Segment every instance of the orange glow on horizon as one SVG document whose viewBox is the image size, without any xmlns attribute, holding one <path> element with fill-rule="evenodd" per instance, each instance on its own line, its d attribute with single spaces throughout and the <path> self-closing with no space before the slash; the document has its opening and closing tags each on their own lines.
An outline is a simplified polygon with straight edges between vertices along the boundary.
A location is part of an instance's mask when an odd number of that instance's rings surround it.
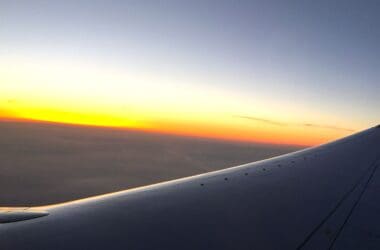
<svg viewBox="0 0 380 250">
<path fill-rule="evenodd" d="M 291 103 L 279 104 L 274 100 L 260 99 L 260 94 L 255 98 L 248 98 L 227 89 L 217 88 L 208 83 L 194 84 L 201 80 L 189 77 L 183 78 L 177 75 L 148 74 L 144 72 L 129 72 L 123 69 L 109 68 L 103 65 L 93 65 L 60 61 L 45 61 L 11 57 L 0 60 L 0 118 L 24 121 L 41 121 L 71 124 L 134 129 L 154 132 L 222 139 L 227 140 L 282 144 L 306 145 L 310 146 L 327 142 L 351 134 L 353 130 L 330 126 L 327 124 L 346 124 L 337 118 L 316 111 L 312 114 L 301 106 L 297 106 Z"/>
<path fill-rule="evenodd" d="M 130 129 L 158 133 L 162 133 L 183 136 L 199 137 L 244 142 L 251 142 L 271 144 L 296 145 L 301 146 L 312 146 L 324 143 L 345 136 L 341 135 L 332 134 L 323 137 L 313 131 L 304 131 L 303 136 L 298 129 L 291 128 L 285 129 L 276 129 L 264 127 L 253 130 L 248 127 L 236 127 L 219 124 L 211 124 L 192 122 L 160 121 L 152 121 L 149 123 L 145 123 L 122 119 L 118 119 L 100 115 L 83 117 L 77 114 L 69 114 L 58 116 L 44 116 L 46 117 L 33 116 L 25 117 L 0 113 L 0 121 L 35 122 L 43 122 L 63 124 L 122 129 Z"/>
</svg>

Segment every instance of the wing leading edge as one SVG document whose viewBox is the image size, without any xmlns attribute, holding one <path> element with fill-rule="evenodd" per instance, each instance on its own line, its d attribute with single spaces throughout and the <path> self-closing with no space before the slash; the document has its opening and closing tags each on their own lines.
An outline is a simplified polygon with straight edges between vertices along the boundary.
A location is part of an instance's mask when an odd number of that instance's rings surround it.
<svg viewBox="0 0 380 250">
<path fill-rule="evenodd" d="M 377 170 L 380 163 L 380 127 L 376 127 L 325 145 L 261 161 L 214 172 L 143 187 L 55 205 L 33 208 L 32 211 L 43 211 L 44 216 L 8 223 L 0 223 L 0 239 L 1 249 L 351 249 L 370 249 L 375 246 L 380 247 L 379 216 L 376 212 L 376 187 L 380 187 L 380 174 Z M 362 219 L 372 220 L 367 229 Z"/>
</svg>

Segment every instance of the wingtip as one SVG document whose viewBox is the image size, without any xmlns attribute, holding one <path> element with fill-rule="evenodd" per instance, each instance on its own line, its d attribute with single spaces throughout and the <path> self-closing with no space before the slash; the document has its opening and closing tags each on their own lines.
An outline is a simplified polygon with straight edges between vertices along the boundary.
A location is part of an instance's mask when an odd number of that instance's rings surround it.
<svg viewBox="0 0 380 250">
<path fill-rule="evenodd" d="M 41 217 L 46 216 L 49 214 L 47 211 L 41 211 L 37 210 L 37 211 L 27 208 L 0 208 L 0 224 L 4 223 L 8 223 L 28 220 Z"/>
</svg>

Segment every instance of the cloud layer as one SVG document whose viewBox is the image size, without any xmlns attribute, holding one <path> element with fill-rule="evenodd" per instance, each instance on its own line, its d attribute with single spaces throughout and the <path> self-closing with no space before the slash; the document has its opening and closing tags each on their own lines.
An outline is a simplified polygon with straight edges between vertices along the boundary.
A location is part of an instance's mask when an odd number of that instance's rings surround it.
<svg viewBox="0 0 380 250">
<path fill-rule="evenodd" d="M 345 128 L 336 126 L 323 124 L 307 123 L 288 123 L 282 122 L 275 120 L 264 119 L 259 117 L 239 115 L 234 117 L 250 120 L 252 121 L 264 123 L 277 126 L 298 126 L 312 128 L 318 128 L 325 129 L 338 130 L 343 131 L 354 132 L 355 130 L 349 128 Z"/>
</svg>

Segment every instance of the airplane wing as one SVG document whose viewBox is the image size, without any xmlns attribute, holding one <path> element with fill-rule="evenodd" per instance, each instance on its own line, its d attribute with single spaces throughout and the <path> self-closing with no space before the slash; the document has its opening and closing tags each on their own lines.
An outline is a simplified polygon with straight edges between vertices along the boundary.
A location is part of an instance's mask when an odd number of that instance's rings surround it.
<svg viewBox="0 0 380 250">
<path fill-rule="evenodd" d="M 0 249 L 177 249 L 380 249 L 380 148 L 380 125 L 331 143 L 266 160 L 181 179 L 65 203 L 40 207 L 24 208 L 0 208 Z"/>
</svg>

